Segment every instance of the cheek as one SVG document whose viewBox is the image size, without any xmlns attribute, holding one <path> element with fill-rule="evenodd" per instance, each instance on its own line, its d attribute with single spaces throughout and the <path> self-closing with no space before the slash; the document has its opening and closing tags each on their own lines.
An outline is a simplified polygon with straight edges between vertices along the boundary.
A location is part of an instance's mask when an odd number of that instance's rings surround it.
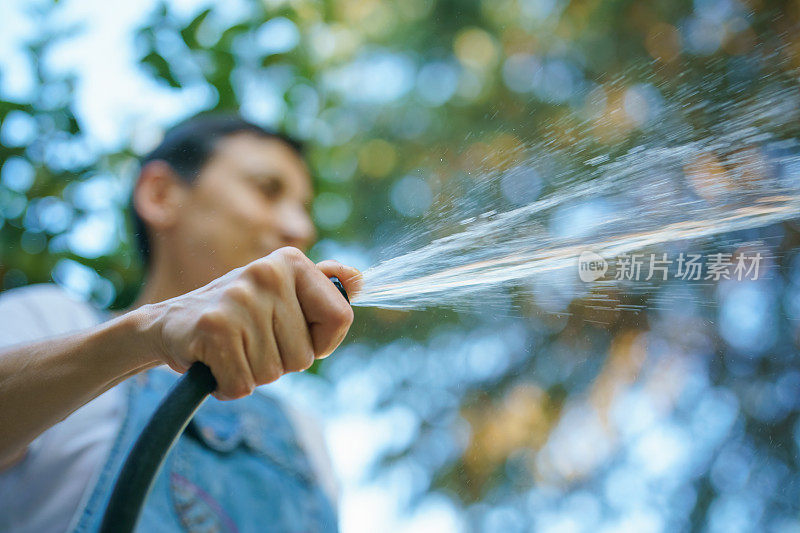
<svg viewBox="0 0 800 533">
<path fill-rule="evenodd" d="M 239 247 L 239 241 L 246 235 L 248 226 L 248 217 L 246 213 L 254 208 L 250 205 L 256 202 L 251 198 L 241 197 L 237 200 L 231 193 L 220 192 L 215 198 L 212 190 L 202 196 L 198 198 L 191 208 L 191 214 L 184 219 L 185 223 L 184 233 L 191 235 L 191 240 L 195 242 L 197 246 L 207 248 L 216 254 L 229 255 L 226 250 L 233 250 Z"/>
<path fill-rule="evenodd" d="M 244 188 L 231 186 L 227 188 L 207 191 L 201 203 L 204 212 L 209 222 L 224 227 L 233 226 L 244 229 L 262 209 L 263 203 L 258 194 Z"/>
<path fill-rule="evenodd" d="M 252 194 L 247 198 L 243 198 L 232 211 L 230 218 L 239 230 L 247 231 L 249 238 L 254 233 L 259 233 L 263 232 L 265 228 L 271 228 L 275 227 L 275 219 L 276 213 L 274 207 L 269 204 L 264 198 L 257 194 Z"/>
<path fill-rule="evenodd" d="M 279 211 L 257 192 L 250 192 L 248 194 L 237 197 L 235 203 L 228 204 L 217 208 L 217 227 L 209 230 L 215 233 L 220 253 L 226 255 L 228 260 L 236 262 L 246 262 L 261 256 L 264 249 L 273 245 L 272 240 L 277 234 L 279 226 Z M 255 253 L 256 257 L 250 257 Z"/>
</svg>

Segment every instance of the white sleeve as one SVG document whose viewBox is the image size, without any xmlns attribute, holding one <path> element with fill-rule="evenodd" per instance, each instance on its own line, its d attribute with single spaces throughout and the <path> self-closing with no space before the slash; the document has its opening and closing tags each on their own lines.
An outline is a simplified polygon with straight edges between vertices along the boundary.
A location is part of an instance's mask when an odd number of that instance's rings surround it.
<svg viewBox="0 0 800 533">
<path fill-rule="evenodd" d="M 88 490 L 110 448 L 124 415 L 125 396 L 119 388 L 113 388 L 74 412 L 65 419 L 42 432 L 28 447 L 28 453 L 19 461 L 0 473 L 0 531 L 13 531 L 19 533 L 57 532 L 65 530 L 80 506 L 84 492 Z M 92 305 L 76 298 L 56 284 L 37 284 L 10 290 L 0 293 L 0 349 L 17 344 L 28 343 L 94 326 L 100 321 L 100 316 Z"/>
<path fill-rule="evenodd" d="M 0 293 L 0 349 L 17 344 L 36 341 L 49 337 L 73 332 L 97 324 L 98 318 L 94 314 L 90 305 L 75 298 L 60 286 L 52 283 L 41 283 L 13 289 Z"/>
</svg>

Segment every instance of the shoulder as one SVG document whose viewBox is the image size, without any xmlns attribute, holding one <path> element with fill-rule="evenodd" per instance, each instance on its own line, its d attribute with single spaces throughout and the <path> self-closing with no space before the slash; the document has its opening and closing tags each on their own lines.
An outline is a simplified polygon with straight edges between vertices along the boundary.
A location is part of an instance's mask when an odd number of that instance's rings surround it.
<svg viewBox="0 0 800 533">
<path fill-rule="evenodd" d="M 23 342 L 29 342 L 44 337 L 61 334 L 92 326 L 100 320 L 97 310 L 90 304 L 77 298 L 55 283 L 40 283 L 12 289 L 0 293 L 0 347 Z"/>
</svg>

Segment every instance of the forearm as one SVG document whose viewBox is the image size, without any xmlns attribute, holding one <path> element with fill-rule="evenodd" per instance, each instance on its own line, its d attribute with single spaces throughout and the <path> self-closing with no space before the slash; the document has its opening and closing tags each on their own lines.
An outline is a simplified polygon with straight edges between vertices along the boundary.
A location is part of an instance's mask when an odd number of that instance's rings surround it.
<svg viewBox="0 0 800 533">
<path fill-rule="evenodd" d="M 12 347 L 0 353 L 0 469 L 12 461 L 42 432 L 65 418 L 80 407 L 131 375 L 159 364 L 156 347 L 153 343 L 154 314 L 148 305 L 92 328 L 65 336 L 56 337 L 29 344 Z"/>
</svg>

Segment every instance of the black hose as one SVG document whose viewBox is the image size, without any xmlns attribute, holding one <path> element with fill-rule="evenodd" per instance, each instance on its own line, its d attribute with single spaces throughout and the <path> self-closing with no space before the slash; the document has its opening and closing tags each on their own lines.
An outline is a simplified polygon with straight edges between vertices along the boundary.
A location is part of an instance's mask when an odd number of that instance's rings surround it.
<svg viewBox="0 0 800 533">
<path fill-rule="evenodd" d="M 117 479 L 103 518 L 99 532 L 105 533 L 128 533 L 134 530 L 142 507 L 158 472 L 165 458 L 201 404 L 217 388 L 217 383 L 207 365 L 197 362 L 184 374 L 161 402 L 138 438 L 130 452 Z M 338 278 L 332 276 L 330 279 L 349 303 L 349 299 L 345 290 Z"/>
<path fill-rule="evenodd" d="M 133 531 L 143 503 L 150 490 L 156 475 L 167 454 L 204 400 L 218 386 L 208 366 L 199 362 L 193 364 L 162 401 L 146 425 L 129 454 L 119 476 L 106 509 L 100 531 L 105 533 Z"/>
</svg>

